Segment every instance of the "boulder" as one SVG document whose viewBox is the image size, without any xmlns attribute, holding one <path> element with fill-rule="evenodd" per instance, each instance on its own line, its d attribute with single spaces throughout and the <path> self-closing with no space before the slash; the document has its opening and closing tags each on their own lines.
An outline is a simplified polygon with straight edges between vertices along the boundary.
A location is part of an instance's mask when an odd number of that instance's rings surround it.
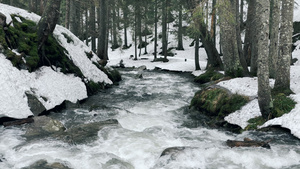
<svg viewBox="0 0 300 169">
<path fill-rule="evenodd" d="M 28 167 L 24 167 L 21 169 L 72 169 L 64 164 L 56 162 L 54 163 L 49 164 L 51 163 L 49 163 L 45 160 L 40 160 L 36 162 Z"/>
<path fill-rule="evenodd" d="M 185 147 L 168 147 L 170 148 L 166 148 L 161 154 L 160 157 L 167 155 L 169 155 L 178 154 L 178 153 L 183 151 L 187 148 Z"/>
<path fill-rule="evenodd" d="M 64 133 L 60 133 L 60 135 L 57 135 L 59 139 L 61 139 L 66 142 L 73 144 L 80 144 L 84 143 L 89 142 L 98 136 L 98 131 L 99 131 L 105 127 L 109 126 L 111 127 L 116 126 L 120 126 L 118 121 L 115 119 L 109 119 L 109 120 L 91 123 L 83 124 L 73 127 L 65 131 Z"/>
<path fill-rule="evenodd" d="M 63 133 L 65 130 L 66 129 L 62 123 L 49 117 L 45 116 L 37 116 L 39 117 L 34 117 L 34 123 L 30 124 L 25 134 L 25 137 L 30 137 L 43 136 L 47 136 L 56 133 Z"/>
<path fill-rule="evenodd" d="M 35 115 L 33 116 L 37 116 L 41 113 L 46 110 L 46 109 L 42 103 L 37 99 L 35 95 L 31 94 L 26 92 L 26 94 L 28 101 L 28 107 L 29 105 L 31 112 Z"/>
</svg>

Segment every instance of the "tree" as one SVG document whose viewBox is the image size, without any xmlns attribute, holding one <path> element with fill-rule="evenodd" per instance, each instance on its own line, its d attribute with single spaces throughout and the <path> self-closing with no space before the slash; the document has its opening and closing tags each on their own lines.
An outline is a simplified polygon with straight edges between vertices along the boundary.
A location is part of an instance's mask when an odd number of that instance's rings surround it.
<svg viewBox="0 0 300 169">
<path fill-rule="evenodd" d="M 157 8 L 158 10 L 158 4 L 157 0 L 155 0 L 155 18 L 154 16 L 155 20 L 154 18 L 155 25 L 155 29 L 154 42 L 154 60 L 158 59 L 157 58 L 157 38 L 158 40 L 157 31 L 158 33 L 157 28 L 158 17 L 158 13 Z"/>
<path fill-rule="evenodd" d="M 256 8 L 257 28 L 258 44 L 257 42 L 258 48 L 258 69 L 257 73 L 258 81 L 258 101 L 260 110 L 264 119 L 268 119 L 269 114 L 271 109 L 271 101 L 272 103 L 271 94 L 271 90 L 269 84 L 269 67 L 268 58 L 269 50 L 268 46 L 269 42 L 269 25 L 270 5 L 270 1 L 268 0 L 258 0 L 260 1 L 256 1 Z"/>
<path fill-rule="evenodd" d="M 97 34 L 96 29 L 96 22 L 95 24 L 96 18 L 95 4 L 96 3 L 92 2 L 90 8 L 90 16 L 89 23 L 90 29 L 89 29 L 91 37 L 91 48 L 93 52 L 96 52 L 96 32 Z"/>
<path fill-rule="evenodd" d="M 243 70 L 242 66 L 240 62 L 238 47 L 237 41 L 236 22 L 236 0 L 220 0 L 219 3 L 220 18 L 220 22 L 221 36 L 222 34 L 221 41 L 224 55 L 223 59 L 225 75 L 235 77 L 243 76 Z"/>
<path fill-rule="evenodd" d="M 255 20 L 255 0 L 252 0 L 248 2 L 247 18 L 246 25 L 245 37 L 243 51 L 244 58 L 246 59 L 247 63 L 247 65 L 250 65 L 251 63 L 251 56 L 253 52 L 252 53 L 253 39 L 255 32 L 254 22 Z M 253 72 L 253 69 L 249 70 L 251 71 L 252 70 Z"/>
<path fill-rule="evenodd" d="M 223 64 L 219 54 L 216 48 L 212 38 L 211 38 L 210 34 L 207 29 L 207 26 L 204 21 L 202 9 L 201 8 L 196 0 L 189 0 L 185 2 L 187 3 L 187 4 L 192 11 L 193 15 L 193 21 L 198 29 L 200 34 L 200 38 L 205 49 L 208 59 L 206 67 L 206 69 L 222 70 L 223 68 Z"/>
<path fill-rule="evenodd" d="M 271 0 L 270 20 L 270 37 L 269 56 L 269 69 L 271 79 L 276 77 L 276 67 L 278 56 L 279 35 L 280 14 L 280 0 Z"/>
<path fill-rule="evenodd" d="M 40 59 L 41 64 L 44 65 L 46 60 L 50 66 L 51 64 L 46 56 L 44 52 L 44 47 L 45 43 L 47 40 L 49 35 L 52 34 L 59 19 L 59 17 L 60 11 L 59 13 L 60 8 L 61 0 L 48 0 L 46 6 L 45 10 L 37 26 L 38 52 Z"/>
<path fill-rule="evenodd" d="M 78 37 L 80 36 L 80 20 L 81 16 L 80 15 L 80 1 L 76 0 L 70 0 L 70 31 L 75 35 Z"/>
<path fill-rule="evenodd" d="M 108 51 L 107 53 L 108 48 L 107 44 L 108 40 L 107 33 L 108 35 L 108 4 L 107 0 L 100 0 L 100 2 L 99 6 L 100 6 L 98 14 L 99 22 L 98 26 L 99 28 L 98 46 L 97 53 L 98 57 L 102 60 L 103 60 L 104 65 L 105 65 L 108 59 Z"/>
<path fill-rule="evenodd" d="M 282 5 L 280 34 L 279 43 L 280 41 L 279 51 L 279 55 L 277 63 L 277 71 L 274 88 L 288 94 L 292 93 L 291 89 L 290 88 L 290 69 L 291 55 L 292 51 L 291 50 L 292 44 L 293 22 L 293 17 L 294 1 L 292 0 L 282 0 Z"/>
<path fill-rule="evenodd" d="M 167 32 L 167 21 L 168 17 L 167 19 L 168 9 L 168 0 L 163 0 L 163 3 L 162 8 L 163 6 L 162 15 L 162 53 L 164 57 L 164 59 L 167 59 L 167 49 L 168 45 Z"/>
<path fill-rule="evenodd" d="M 182 20 L 183 11 L 182 6 L 182 0 L 179 0 L 178 5 L 178 10 L 179 14 L 178 19 L 178 32 L 177 30 L 178 34 L 177 33 L 178 38 L 177 36 L 178 41 L 177 48 L 175 49 L 180 50 L 184 50 L 183 45 L 183 35 Z"/>
</svg>

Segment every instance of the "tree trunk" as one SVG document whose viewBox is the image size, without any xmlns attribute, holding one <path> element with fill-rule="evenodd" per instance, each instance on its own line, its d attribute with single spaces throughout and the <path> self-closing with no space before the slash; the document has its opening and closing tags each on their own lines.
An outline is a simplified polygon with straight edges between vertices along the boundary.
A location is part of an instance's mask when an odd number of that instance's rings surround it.
<svg viewBox="0 0 300 169">
<path fill-rule="evenodd" d="M 212 6 L 213 10 L 212 8 L 211 24 L 211 29 L 210 33 L 214 44 L 216 45 L 216 0 L 213 0 Z"/>
<path fill-rule="evenodd" d="M 250 29 L 253 29 L 250 36 L 251 38 L 251 52 L 250 69 L 250 73 L 254 76 L 258 75 L 257 74 L 258 65 L 257 61 L 258 57 L 258 41 L 260 37 L 259 38 L 257 31 L 258 33 L 258 28 L 257 23 L 259 18 L 255 17 L 254 18 L 253 22 L 249 25 L 248 26 L 253 28 Z M 256 10 L 257 8 L 257 1 L 260 1 L 258 0 L 252 0 L 248 3 L 254 3 L 254 10 L 255 16 L 259 15 Z M 252 1 L 254 2 L 251 2 Z"/>
<path fill-rule="evenodd" d="M 162 21 L 162 52 L 165 59 L 167 59 L 167 48 L 168 44 L 167 37 L 167 16 L 168 12 L 167 5 L 168 4 L 167 1 L 169 0 L 163 0 L 163 6 Z"/>
<path fill-rule="evenodd" d="M 271 79 L 276 77 L 276 67 L 278 56 L 278 50 L 279 36 L 280 10 L 280 0 L 271 0 L 271 4 L 270 23 L 270 38 L 269 57 L 269 69 Z"/>
<path fill-rule="evenodd" d="M 127 34 L 128 20 L 128 12 L 129 14 L 128 9 L 128 7 L 126 3 L 127 2 L 123 2 L 125 3 L 123 9 L 123 18 L 124 34 L 124 42 L 123 49 L 127 49 L 129 47 L 128 44 Z"/>
<path fill-rule="evenodd" d="M 107 41 L 108 23 L 108 9 L 107 11 L 108 5 L 106 0 L 100 0 L 100 6 L 98 14 L 99 22 L 99 26 L 98 24 L 99 30 L 98 45 L 97 54 L 100 59 L 106 61 L 108 60 L 107 49 L 106 41 Z"/>
<path fill-rule="evenodd" d="M 237 41 L 236 22 L 236 0 L 221 0 L 219 1 L 220 9 L 220 27 L 222 36 L 221 41 L 223 49 L 223 58 L 225 75 L 233 77 L 237 77 L 244 76 L 244 74 L 242 66 L 240 62 L 238 47 Z M 234 21 L 231 20 L 234 18 Z"/>
<path fill-rule="evenodd" d="M 158 18 L 158 14 L 157 7 L 158 9 L 157 0 L 155 0 L 155 22 L 154 20 L 155 24 L 155 29 L 154 44 L 154 60 L 158 59 L 157 58 L 157 37 L 158 39 L 157 32 L 157 26 Z"/>
<path fill-rule="evenodd" d="M 91 37 L 91 48 L 93 52 L 96 52 L 96 22 L 95 24 L 96 16 L 95 5 L 96 4 L 92 3 L 90 9 L 90 16 L 89 23 L 90 29 L 89 29 Z"/>
<path fill-rule="evenodd" d="M 199 40 L 200 42 L 199 37 L 198 35 L 195 39 L 195 69 L 197 70 L 201 70 L 199 62 Z"/>
<path fill-rule="evenodd" d="M 46 3 L 46 8 L 37 26 L 37 30 L 38 48 L 38 52 L 40 59 L 40 64 L 45 65 L 45 61 L 47 61 L 50 66 L 51 64 L 50 62 L 45 55 L 43 50 L 45 42 L 47 41 L 49 35 L 52 34 L 59 19 L 60 9 L 61 0 L 48 0 L 47 5 Z"/>
<path fill-rule="evenodd" d="M 29 3 L 30 7 L 31 12 L 37 13 L 37 0 L 30 0 L 30 5 Z"/>
<path fill-rule="evenodd" d="M 70 29 L 70 0 L 66 0 L 66 10 L 65 23 L 65 27 L 68 29 Z"/>
<path fill-rule="evenodd" d="M 113 0 L 110 2 L 112 6 L 112 37 L 113 35 L 112 44 L 112 48 L 113 50 L 118 48 L 119 47 L 117 35 L 117 26 L 116 11 L 116 7 L 115 0 Z"/>
<path fill-rule="evenodd" d="M 254 29 L 253 23 L 254 25 L 255 15 L 255 0 L 250 0 L 248 4 L 247 18 L 246 25 L 246 30 L 244 43 L 243 52 L 244 58 L 246 59 L 247 63 L 247 65 L 250 65 L 251 63 L 251 58 L 252 40 L 254 33 L 255 27 Z"/>
<path fill-rule="evenodd" d="M 236 0 L 236 36 L 237 40 L 238 52 L 240 62 L 243 69 L 243 72 L 244 76 L 249 76 L 249 72 L 246 60 L 243 54 L 242 44 L 241 35 L 241 24 L 243 21 L 241 18 L 243 11 L 239 12 L 238 13 L 239 9 L 239 8 L 241 5 L 239 4 L 239 0 Z M 244 0 L 240 1 L 243 2 L 243 1 Z"/>
<path fill-rule="evenodd" d="M 177 48 L 175 49 L 180 50 L 184 50 L 183 45 L 183 39 L 182 30 L 183 32 L 182 27 L 182 6 L 181 2 L 177 2 L 179 3 L 179 14 L 178 18 L 179 16 L 178 29 L 178 41 Z"/>
<path fill-rule="evenodd" d="M 258 69 L 257 73 L 258 81 L 258 97 L 259 107 L 261 112 L 264 119 L 268 119 L 269 114 L 270 112 L 272 99 L 271 98 L 271 92 L 269 84 L 269 71 L 268 58 L 269 50 L 268 46 L 269 42 L 269 27 L 270 5 L 270 1 L 268 0 L 260 0 L 255 3 L 257 3 L 256 7 L 257 21 L 257 36 L 260 37 L 257 44 L 258 46 Z"/>
<path fill-rule="evenodd" d="M 293 19 L 294 1 L 292 0 L 282 0 L 282 10 L 281 19 L 280 36 L 279 40 L 280 44 L 279 49 L 279 57 L 277 63 L 277 72 L 274 89 L 275 88 L 276 88 L 287 94 L 291 93 L 290 84 L 290 68 L 291 56 L 292 50 L 291 52 L 292 43 L 293 23 Z"/>
</svg>

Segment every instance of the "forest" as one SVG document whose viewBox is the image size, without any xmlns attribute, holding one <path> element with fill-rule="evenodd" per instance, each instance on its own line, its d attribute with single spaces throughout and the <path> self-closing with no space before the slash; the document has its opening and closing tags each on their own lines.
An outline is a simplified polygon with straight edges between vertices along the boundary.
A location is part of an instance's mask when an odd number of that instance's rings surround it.
<svg viewBox="0 0 300 169">
<path fill-rule="evenodd" d="M 108 0 L 0 0 L 0 62 L 2 66 L 0 74 L 0 125 L 0 146 L 3 150 L 0 154 L 0 168 L 54 168 L 57 164 L 64 168 L 207 168 L 232 167 L 243 168 L 280 168 L 299 167 L 299 116 L 300 88 L 298 84 L 300 67 L 297 58 L 300 58 L 299 31 L 299 22 L 295 22 L 294 10 L 298 10 L 298 1 L 288 0 Z M 174 72 L 165 65 L 172 64 L 181 68 L 189 66 L 189 72 L 179 71 Z M 159 65 L 153 70 L 143 63 Z M 29 123 L 19 127 L 9 127 L 18 124 Z M 193 73 L 200 72 L 199 76 Z"/>
<path fill-rule="evenodd" d="M 51 32 L 57 23 L 63 25 L 88 45 L 98 56 L 102 60 L 101 64 L 106 65 L 108 58 L 108 45 L 113 50 L 120 48 L 124 49 L 135 48 L 134 60 L 141 55 L 144 47 L 144 54 L 147 54 L 147 36 L 153 36 L 154 46 L 153 61 L 168 62 L 167 57 L 173 55 L 168 45 L 168 34 L 176 34 L 178 44 L 175 50 L 183 50 L 183 37 L 187 36 L 194 39 L 195 53 L 195 69 L 200 69 L 199 62 L 199 48 L 204 46 L 207 56 L 207 70 L 224 70 L 226 76 L 235 77 L 258 76 L 258 91 L 259 105 L 264 118 L 267 119 L 270 113 L 272 102 L 271 90 L 269 86 L 269 78 L 275 78 L 275 85 L 272 91 L 288 95 L 294 92 L 290 90 L 290 66 L 292 62 L 291 54 L 292 52 L 293 18 L 294 0 L 253 1 L 237 0 L 205 0 L 198 2 L 194 0 L 165 0 L 161 1 L 155 0 L 113 0 L 109 1 L 101 0 L 88 0 L 84 1 L 74 0 L 32 0 L 28 1 L 16 0 L 2 0 L 2 2 L 28 10 L 46 17 L 51 18 L 46 25 L 52 25 Z M 128 30 L 133 36 L 133 44 L 128 45 Z M 169 23 L 173 23 L 178 30 L 170 32 Z M 157 49 L 157 43 L 162 43 L 162 49 Z M 38 42 L 43 43 L 42 36 Z M 60 12 L 52 12 L 58 9 Z M 46 29 L 43 27 L 38 30 Z"/>
</svg>

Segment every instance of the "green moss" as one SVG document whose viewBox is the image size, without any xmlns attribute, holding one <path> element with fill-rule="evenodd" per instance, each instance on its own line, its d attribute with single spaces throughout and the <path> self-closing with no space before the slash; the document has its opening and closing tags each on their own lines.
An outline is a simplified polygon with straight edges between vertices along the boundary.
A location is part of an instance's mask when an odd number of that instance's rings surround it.
<svg viewBox="0 0 300 169">
<path fill-rule="evenodd" d="M 233 95 L 228 94 L 224 89 L 214 88 L 208 88 L 210 89 L 201 90 L 197 92 L 191 102 L 191 106 L 194 107 L 199 110 L 199 111 L 211 116 L 217 116 L 221 118 L 222 118 L 231 113 L 237 110 L 238 110 L 248 102 L 248 98 L 245 97 L 240 95 L 235 94 Z"/>
<path fill-rule="evenodd" d="M 267 121 L 261 116 L 259 117 L 253 118 L 249 120 L 248 121 L 249 124 L 248 125 L 244 130 L 256 130 L 258 126 L 264 125 L 263 124 Z"/>
<path fill-rule="evenodd" d="M 5 39 L 5 34 L 3 28 L 4 27 L 0 27 L 0 43 L 3 47 L 5 49 L 9 48 L 8 47 L 8 46 Z"/>
<path fill-rule="evenodd" d="M 4 50 L 4 54 L 7 58 L 8 59 L 9 59 L 14 66 L 18 68 L 20 67 L 20 65 L 24 63 L 21 56 L 16 54 L 10 50 L 9 49 L 5 49 L 7 50 Z"/>
<path fill-rule="evenodd" d="M 212 70 L 209 70 L 207 71 L 203 74 L 200 75 L 194 79 L 194 81 L 201 84 L 206 83 L 211 81 L 215 81 L 220 79 L 224 77 L 224 75 L 223 74 Z"/>
<path fill-rule="evenodd" d="M 87 83 L 86 84 L 88 95 L 92 95 L 98 92 L 99 90 L 104 88 L 103 84 L 94 82 L 95 81 L 90 81 Z"/>
<path fill-rule="evenodd" d="M 288 113 L 295 107 L 296 103 L 295 101 L 288 97 L 283 93 L 278 93 L 274 98 L 273 103 L 273 107 L 271 113 L 271 118 L 274 118 L 279 117 L 287 113 Z"/>
<path fill-rule="evenodd" d="M 29 71 L 33 71 L 44 65 L 40 61 L 38 54 L 37 45 L 37 34 L 36 23 L 32 21 L 26 19 L 20 16 L 12 15 L 12 18 L 14 27 L 10 26 L 7 32 L 9 40 L 11 44 L 12 48 L 17 49 L 19 53 L 24 53 L 25 58 L 27 67 Z M 69 59 L 67 55 L 67 51 L 63 48 L 51 34 L 48 39 L 45 43 L 44 51 L 51 64 L 62 69 L 62 72 L 67 73 L 73 73 L 79 77 L 83 77 L 83 75 L 79 68 L 75 66 L 73 62 Z M 1 27 L 0 31 L 0 35 L 5 35 Z M 0 42 L 5 41 L 5 39 L 0 38 Z M 20 18 L 22 22 L 19 22 L 16 17 Z M 44 64 L 49 64 L 48 62 Z"/>
</svg>

